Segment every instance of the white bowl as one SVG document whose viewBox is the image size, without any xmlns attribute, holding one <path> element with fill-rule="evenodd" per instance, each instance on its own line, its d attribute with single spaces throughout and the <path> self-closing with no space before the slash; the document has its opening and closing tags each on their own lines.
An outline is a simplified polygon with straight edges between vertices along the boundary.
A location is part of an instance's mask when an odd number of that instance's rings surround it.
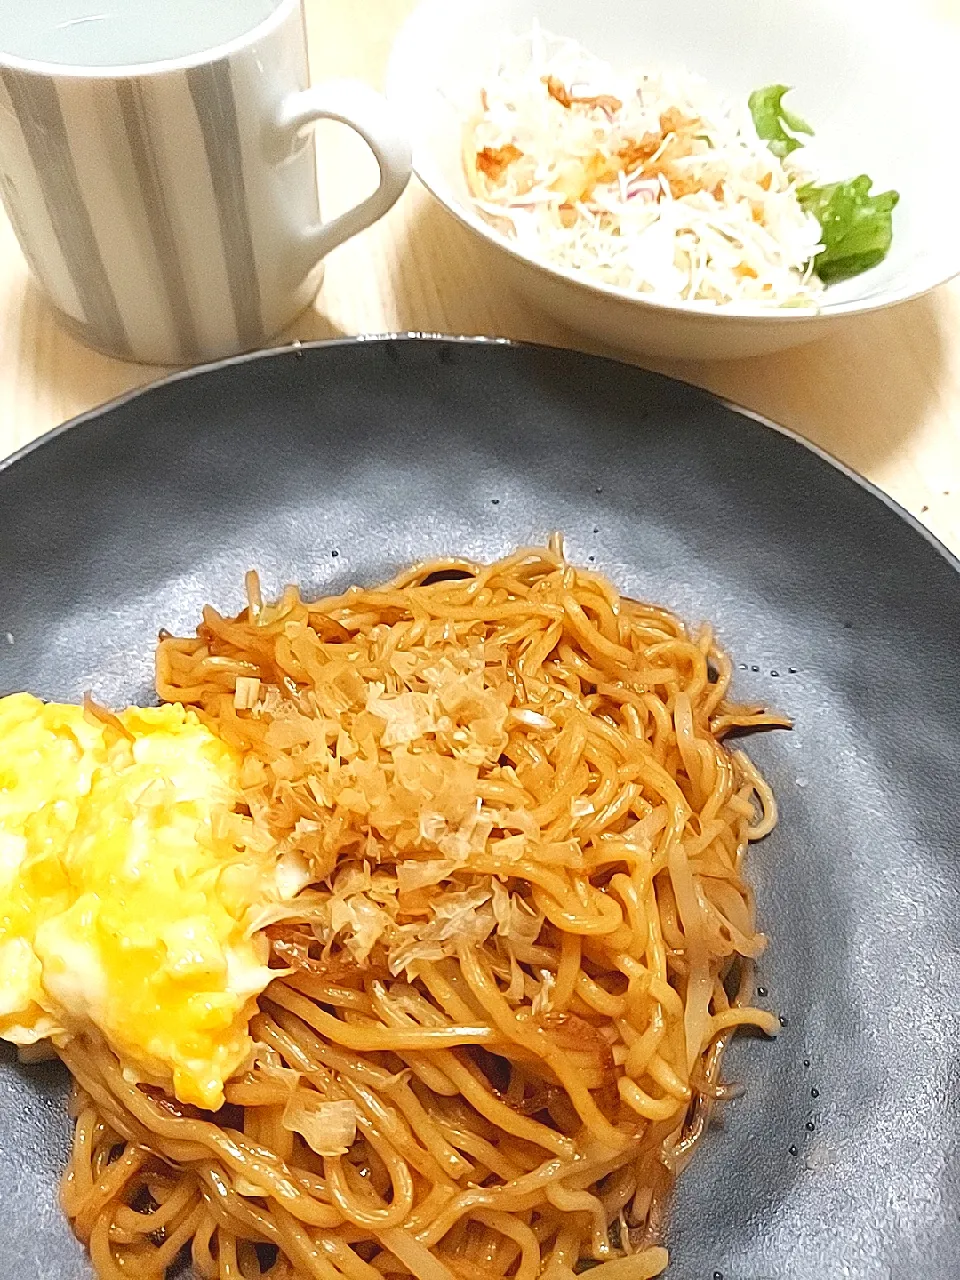
<svg viewBox="0 0 960 1280">
<path fill-rule="evenodd" d="M 406 23 L 395 44 L 388 73 L 388 95 L 404 115 L 413 140 L 415 172 L 435 197 L 466 227 L 500 250 L 511 283 L 558 320 L 622 350 L 693 359 L 735 357 L 775 350 L 819 338 L 845 318 L 875 311 L 920 295 L 960 273 L 960 165 L 957 161 L 955 94 L 960 46 L 952 31 L 912 15 L 891 0 L 426 0 Z M 829 288 L 816 312 L 668 302 L 598 283 L 534 259 L 483 220 L 473 209 L 461 164 L 462 122 L 507 39 L 527 33 L 535 20 L 548 32 L 572 37 L 619 69 L 658 68 L 696 72 L 727 97 L 745 99 L 752 89 L 778 81 L 795 87 L 790 104 L 816 128 L 816 171 L 828 180 L 869 173 L 879 191 L 894 186 L 902 195 L 894 216 L 894 243 L 886 260 L 870 272 Z"/>
</svg>

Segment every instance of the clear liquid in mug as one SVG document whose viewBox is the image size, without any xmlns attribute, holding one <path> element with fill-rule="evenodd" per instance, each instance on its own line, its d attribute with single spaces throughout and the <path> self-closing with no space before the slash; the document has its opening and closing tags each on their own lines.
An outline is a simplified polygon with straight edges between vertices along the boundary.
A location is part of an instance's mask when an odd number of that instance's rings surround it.
<svg viewBox="0 0 960 1280">
<path fill-rule="evenodd" d="M 65 65 L 114 67 L 183 58 L 206 51 L 245 35 L 277 9 L 283 0 L 0 0 L 0 61 L 5 53 L 26 59 Z"/>
</svg>

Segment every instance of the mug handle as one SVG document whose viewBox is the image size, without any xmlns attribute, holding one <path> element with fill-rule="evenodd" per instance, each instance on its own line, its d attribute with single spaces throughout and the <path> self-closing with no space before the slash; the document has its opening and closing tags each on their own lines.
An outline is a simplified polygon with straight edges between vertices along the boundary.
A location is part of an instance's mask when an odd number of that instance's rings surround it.
<svg viewBox="0 0 960 1280">
<path fill-rule="evenodd" d="M 274 141 L 280 145 L 274 156 L 281 160 L 290 154 L 297 138 L 307 126 L 320 120 L 329 119 L 346 125 L 358 133 L 374 154 L 380 168 L 380 180 L 377 190 L 362 202 L 333 220 L 307 229 L 304 235 L 304 254 L 309 260 L 308 270 L 332 250 L 383 216 L 397 201 L 408 183 L 412 170 L 411 148 L 405 137 L 395 127 L 390 107 L 384 98 L 360 80 L 333 80 L 290 95 L 283 101 L 275 126 Z"/>
</svg>

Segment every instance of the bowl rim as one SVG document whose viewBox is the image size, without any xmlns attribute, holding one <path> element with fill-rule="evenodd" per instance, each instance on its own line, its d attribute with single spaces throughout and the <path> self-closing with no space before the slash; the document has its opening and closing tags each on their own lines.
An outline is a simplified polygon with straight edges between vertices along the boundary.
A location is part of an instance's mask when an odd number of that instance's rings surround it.
<svg viewBox="0 0 960 1280">
<path fill-rule="evenodd" d="M 836 317 L 875 313 L 919 298 L 960 276 L 960 241 L 936 263 L 899 288 L 880 288 L 861 296 L 835 302 L 826 301 L 811 307 L 765 307 L 761 304 L 718 304 L 703 300 L 669 300 L 596 280 L 567 267 L 554 265 L 522 249 L 476 213 L 433 175 L 440 168 L 432 164 L 432 151 L 425 144 L 419 124 L 419 113 L 410 112 L 410 77 L 406 70 L 417 50 L 416 31 L 427 20 L 442 14 L 449 20 L 460 6 L 450 0 L 420 0 L 401 26 L 391 46 L 385 78 L 385 95 L 401 111 L 413 152 L 413 172 L 430 195 L 462 225 L 520 263 L 553 280 L 567 283 L 586 293 L 680 317 L 692 317 L 715 324 L 734 319 L 748 322 L 798 326 L 810 325 Z M 917 15 L 911 20 L 938 37 L 951 40 L 960 52 L 960 40 L 956 30 L 944 22 L 925 15 Z"/>
</svg>

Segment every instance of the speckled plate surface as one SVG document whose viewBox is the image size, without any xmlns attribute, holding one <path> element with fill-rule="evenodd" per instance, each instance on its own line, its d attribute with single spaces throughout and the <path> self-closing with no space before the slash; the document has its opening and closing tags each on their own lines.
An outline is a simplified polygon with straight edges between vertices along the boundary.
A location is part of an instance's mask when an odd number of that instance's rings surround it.
<svg viewBox="0 0 960 1280">
<path fill-rule="evenodd" d="M 469 341 L 398 339 L 355 341 L 267 353 L 164 382 L 58 432 L 0 470 L 0 694 L 23 688 L 53 699 L 77 699 L 87 687 L 110 704 L 151 698 L 152 645 L 158 628 L 192 629 L 204 601 L 239 609 L 244 570 L 256 565 L 271 592 L 293 579 L 318 592 L 381 579 L 408 562 L 441 553 L 485 558 L 563 529 L 571 557 L 604 569 L 627 594 L 658 599 L 691 619 L 711 619 L 737 663 L 737 693 L 774 703 L 796 718 L 795 730 L 753 738 L 751 748 L 781 799 L 782 826 L 752 853 L 760 916 L 771 941 L 757 980 L 787 1024 L 779 1040 L 741 1039 L 726 1072 L 745 1084 L 682 1178 L 669 1230 L 672 1280 L 955 1280 L 960 1270 L 960 576 L 948 555 L 890 503 L 801 443 L 689 387 L 618 364 L 572 353 Z M 5 1050 L 0 1058 L 0 1277 L 71 1280 L 91 1273 L 56 1209 L 56 1185 L 68 1139 L 65 1077 L 56 1067 L 21 1068 Z"/>
</svg>

